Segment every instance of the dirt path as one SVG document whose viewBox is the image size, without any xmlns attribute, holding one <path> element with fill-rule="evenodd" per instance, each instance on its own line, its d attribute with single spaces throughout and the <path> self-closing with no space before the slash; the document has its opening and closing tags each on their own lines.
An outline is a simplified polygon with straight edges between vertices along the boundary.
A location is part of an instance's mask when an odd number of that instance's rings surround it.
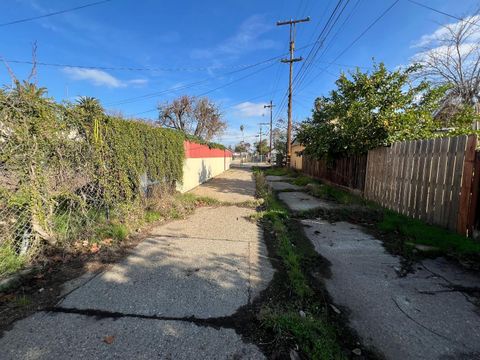
<svg viewBox="0 0 480 360">
<path fill-rule="evenodd" d="M 480 276 L 467 271 L 443 258 L 427 259 L 415 264 L 413 273 L 402 273 L 401 258 L 387 252 L 382 242 L 366 232 L 359 226 L 344 222 L 332 223 L 321 218 L 302 220 L 306 235 L 320 255 L 329 261 L 331 276 L 325 280 L 326 287 L 333 301 L 349 317 L 349 325 L 359 334 L 363 345 L 375 349 L 389 359 L 397 360 L 420 359 L 480 359 L 480 312 L 475 298 L 471 296 L 470 290 L 478 291 L 480 287 Z M 316 199 L 302 192 L 280 192 L 279 196 L 293 212 L 321 208 L 327 213 L 340 205 Z M 270 179 L 276 181 L 283 179 Z"/>
<path fill-rule="evenodd" d="M 266 253 L 260 228 L 248 218 L 255 210 L 234 206 L 200 208 L 186 220 L 175 221 L 153 229 L 150 236 L 140 244 L 122 261 L 96 276 L 80 278 L 65 285 L 65 297 L 50 311 L 37 313 L 16 323 L 0 340 L 1 359 L 79 359 L 150 359 L 154 358 L 171 359 L 207 358 L 212 359 L 262 359 L 263 355 L 257 347 L 244 341 L 237 332 L 231 318 L 243 305 L 248 305 L 259 292 L 266 287 L 273 275 Z M 195 189 L 194 193 L 208 196 L 232 203 L 254 200 L 254 185 L 250 170 L 233 168 L 214 180 Z"/>
</svg>

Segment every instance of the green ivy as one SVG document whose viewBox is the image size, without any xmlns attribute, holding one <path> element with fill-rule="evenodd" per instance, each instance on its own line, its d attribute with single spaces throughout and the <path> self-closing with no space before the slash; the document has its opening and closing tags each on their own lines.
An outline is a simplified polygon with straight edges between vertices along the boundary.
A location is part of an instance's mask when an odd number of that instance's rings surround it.
<svg viewBox="0 0 480 360">
<path fill-rule="evenodd" d="M 147 123 L 106 115 L 98 101 L 93 98 L 83 98 L 77 103 L 58 103 L 46 96 L 46 90 L 29 83 L 17 82 L 14 89 L 0 89 L 0 213 L 8 216 L 8 228 L 3 229 L 0 222 L 0 246 L 7 246 L 14 251 L 19 252 L 25 237 L 29 237 L 29 248 L 38 248 L 46 242 L 54 245 L 68 237 L 86 236 L 93 226 L 109 221 L 109 215 L 127 207 L 134 207 L 131 212 L 142 216 L 142 202 L 146 188 L 142 188 L 141 179 L 147 179 L 149 185 L 156 184 L 173 192 L 176 182 L 183 180 L 184 134 L 176 131 L 157 127 Z M 6 178 L 9 183 L 1 183 Z"/>
</svg>

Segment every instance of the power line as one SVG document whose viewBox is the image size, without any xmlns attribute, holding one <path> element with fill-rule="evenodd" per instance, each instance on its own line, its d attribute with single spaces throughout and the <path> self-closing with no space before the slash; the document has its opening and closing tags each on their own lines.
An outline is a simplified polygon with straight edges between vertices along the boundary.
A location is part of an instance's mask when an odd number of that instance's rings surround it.
<svg viewBox="0 0 480 360">
<path fill-rule="evenodd" d="M 315 48 L 309 61 L 306 61 L 304 69 L 301 68 L 297 75 L 295 80 L 297 87 L 300 86 L 300 83 L 303 82 L 306 77 L 308 72 L 313 65 L 316 57 L 325 42 L 346 8 L 350 0 L 347 0 L 341 9 L 336 15 L 336 13 L 343 0 L 339 0 L 329 20 L 322 31 L 318 38 L 318 46 Z M 334 19 L 330 26 L 329 23 L 334 17 Z M 322 34 L 324 34 L 322 39 L 321 40 Z M 320 55 L 322 56 L 325 51 Z"/>
<path fill-rule="evenodd" d="M 438 13 L 455 19 L 461 21 L 463 21 L 472 25 L 474 25 L 478 27 L 480 27 L 480 25 L 474 22 L 471 22 L 467 20 L 451 14 L 445 12 L 431 7 L 427 5 L 423 4 L 413 0 L 406 0 L 416 5 L 430 10 Z"/>
<path fill-rule="evenodd" d="M 191 88 L 201 84 L 207 83 L 213 80 L 224 76 L 229 75 L 247 70 L 254 67 L 262 65 L 266 63 L 272 62 L 280 58 L 281 56 L 276 57 L 261 61 L 257 63 L 246 66 L 241 69 L 232 71 L 215 76 L 207 78 L 180 86 L 168 89 L 153 92 L 149 93 L 143 95 L 130 98 L 123 99 L 118 101 L 107 104 L 107 106 L 112 105 L 121 105 L 138 101 L 154 97 L 168 93 L 174 91 L 183 90 Z"/>
<path fill-rule="evenodd" d="M 381 19 L 401 0 L 396 0 L 387 8 L 371 23 L 345 48 L 339 53 L 335 59 L 310 80 L 303 88 L 307 87 L 315 80 L 326 70 L 335 62 L 342 56 L 361 38 Z"/>
<path fill-rule="evenodd" d="M 113 1 L 111 0 L 101 0 L 103 1 L 99 1 L 82 5 L 76 7 L 58 11 L 49 13 L 42 15 L 16 20 L 0 24 L 0 27 L 2 27 L 36 20 L 53 16 L 82 9 L 98 5 L 109 2 Z"/>
<path fill-rule="evenodd" d="M 303 63 L 299 71 L 296 75 L 294 81 L 295 83 L 298 79 L 298 78 L 303 76 L 302 71 L 306 71 L 306 69 L 312 64 L 309 60 L 314 58 L 323 44 L 331 30 L 332 30 L 349 1 L 347 1 L 339 13 L 338 12 L 342 4 L 343 0 L 338 0 L 336 5 L 332 11 L 330 15 L 313 45 L 309 52 L 307 56 L 307 60 Z M 288 93 L 286 93 L 281 100 L 280 105 L 275 115 L 276 118 L 281 113 L 282 113 L 286 105 L 286 99 Z"/>
<path fill-rule="evenodd" d="M 239 81 L 241 81 L 256 74 L 269 68 L 273 66 L 275 64 L 269 64 L 267 66 L 257 70 L 242 77 L 233 80 L 227 83 L 210 90 L 207 91 L 196 95 L 197 96 L 203 96 L 208 94 L 231 85 Z M 130 116 L 135 116 L 159 110 L 156 108 L 151 108 L 151 109 L 129 115 Z"/>
<path fill-rule="evenodd" d="M 322 41 L 322 36 L 328 27 L 333 18 L 338 10 L 343 0 L 338 0 L 336 6 L 335 6 L 321 31 L 309 52 L 307 56 L 307 59 L 302 65 L 294 80 L 297 80 L 298 76 L 302 70 L 309 59 L 315 48 L 317 44 L 322 44 L 324 40 L 324 38 Z M 279 114 L 282 113 L 286 105 L 286 100 L 288 93 L 286 92 L 281 101 L 275 117 L 278 117 Z"/>
<path fill-rule="evenodd" d="M 331 45 L 338 35 L 344 26 L 345 24 L 350 18 L 353 14 L 360 1 L 361 0 L 357 0 L 350 12 L 345 18 L 341 25 L 339 26 L 337 30 L 331 38 L 324 48 L 322 52 L 319 56 L 317 60 L 312 60 L 312 63 L 317 64 L 317 63 L 321 63 L 321 61 L 319 61 L 326 53 L 331 46 Z M 305 75 L 304 77 L 297 82 L 297 87 L 300 87 L 303 82 L 305 81 L 306 77 Z"/>
<path fill-rule="evenodd" d="M 152 71 L 177 72 L 184 72 L 207 71 L 218 69 L 237 69 L 248 68 L 256 64 L 244 64 L 228 66 L 222 65 L 211 66 L 195 67 L 136 67 L 124 66 L 114 67 L 104 66 L 82 65 L 69 64 L 59 63 L 37 62 L 23 60 L 3 59 L 8 63 L 21 64 L 45 66 L 53 67 L 86 69 L 110 71 L 131 71 L 135 72 Z M 282 56 L 278 56 L 279 59 Z"/>
</svg>

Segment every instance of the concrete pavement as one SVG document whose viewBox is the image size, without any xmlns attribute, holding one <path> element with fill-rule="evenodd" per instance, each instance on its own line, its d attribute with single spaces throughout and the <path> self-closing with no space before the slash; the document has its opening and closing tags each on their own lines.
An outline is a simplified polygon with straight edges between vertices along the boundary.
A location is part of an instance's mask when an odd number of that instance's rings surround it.
<svg viewBox="0 0 480 360">
<path fill-rule="evenodd" d="M 235 203 L 248 202 L 246 201 L 254 200 L 255 190 L 255 184 L 252 178 L 250 167 L 246 166 L 244 167 L 237 167 L 233 168 L 190 191 L 192 193 L 199 196 L 205 196 L 214 198 L 224 202 Z"/>
<path fill-rule="evenodd" d="M 233 206 L 200 208 L 186 220 L 175 221 L 153 229 L 150 236 L 136 247 L 129 256 L 106 271 L 91 278 L 66 284 L 69 291 L 52 312 L 39 312 L 19 322 L 0 339 L 1 359 L 55 359 L 59 358 L 110 359 L 195 359 L 199 358 L 224 359 L 260 359 L 264 356 L 256 346 L 244 342 L 227 319 L 242 306 L 248 305 L 259 292 L 266 287 L 274 273 L 267 258 L 260 227 L 248 218 L 255 210 Z M 223 201 L 242 202 L 254 199 L 255 186 L 249 169 L 232 169 L 223 175 L 195 189 L 194 193 L 211 196 Z"/>
<path fill-rule="evenodd" d="M 334 303 L 347 314 L 350 325 L 362 340 L 362 345 L 375 349 L 387 359 L 395 360 L 480 359 L 480 313 L 478 300 L 470 295 L 470 290 L 474 292 L 480 288 L 480 278 L 477 274 L 469 272 L 443 258 L 428 259 L 416 264 L 413 273 L 403 274 L 402 269 L 401 258 L 390 254 L 385 249 L 381 241 L 368 234 L 359 226 L 345 222 L 332 223 L 318 218 L 302 220 L 306 235 L 314 246 L 316 251 L 326 259 L 330 265 L 331 276 L 323 281 Z M 302 192 L 279 192 L 278 196 L 293 212 L 321 208 L 327 211 L 341 208 L 339 204 L 314 198 Z M 279 178 L 271 178 L 269 182 L 273 184 L 284 179 Z"/>
<path fill-rule="evenodd" d="M 427 259 L 415 265 L 415 272 L 400 277 L 401 267 L 400 258 L 386 252 L 381 241 L 362 231 L 361 227 L 344 222 L 330 223 L 322 219 L 302 220 L 307 236 L 313 243 L 317 251 L 331 263 L 331 278 L 325 280 L 326 287 L 335 304 L 348 310 L 350 326 L 354 328 L 362 339 L 364 345 L 376 348 L 388 359 L 396 360 L 421 359 L 480 359 L 480 319 L 478 306 L 474 305 L 475 299 L 470 297 L 461 287 L 479 288 L 480 282 L 478 275 L 474 275 L 443 259 Z"/>
</svg>

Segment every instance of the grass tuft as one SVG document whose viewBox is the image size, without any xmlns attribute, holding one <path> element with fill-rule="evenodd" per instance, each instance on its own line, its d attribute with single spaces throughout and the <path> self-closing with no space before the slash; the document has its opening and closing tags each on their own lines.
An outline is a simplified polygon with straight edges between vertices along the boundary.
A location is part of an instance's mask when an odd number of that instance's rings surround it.
<svg viewBox="0 0 480 360">
<path fill-rule="evenodd" d="M 397 232 L 406 237 L 413 243 L 430 246 L 437 248 L 444 253 L 453 253 L 461 255 L 467 255 L 480 254 L 480 243 L 471 239 L 438 227 L 430 225 L 416 219 L 412 219 L 408 217 L 385 209 L 383 218 L 376 226 L 381 230 L 387 232 Z"/>
<path fill-rule="evenodd" d="M 0 246 L 0 277 L 10 274 L 14 273 L 19 270 L 25 265 L 26 261 L 25 257 L 18 254 L 16 252 L 11 246 L 5 244 Z"/>
<path fill-rule="evenodd" d="M 305 317 L 300 316 L 298 312 L 291 311 L 284 313 L 273 313 L 264 315 L 265 324 L 273 329 L 277 337 L 288 337 L 293 336 L 298 343 L 299 347 L 312 359 L 342 359 L 341 350 L 337 343 L 334 335 L 335 329 L 329 325 L 325 316 L 317 313 L 315 317 L 307 313 Z"/>
<path fill-rule="evenodd" d="M 291 181 L 292 184 L 299 186 L 305 186 L 309 184 L 318 184 L 320 183 L 316 180 L 308 176 L 302 175 L 300 175 Z"/>
<path fill-rule="evenodd" d="M 298 174 L 292 169 L 291 169 L 284 167 L 272 167 L 263 170 L 263 173 L 268 176 L 268 175 L 273 176 L 287 176 L 296 177 Z"/>
</svg>

